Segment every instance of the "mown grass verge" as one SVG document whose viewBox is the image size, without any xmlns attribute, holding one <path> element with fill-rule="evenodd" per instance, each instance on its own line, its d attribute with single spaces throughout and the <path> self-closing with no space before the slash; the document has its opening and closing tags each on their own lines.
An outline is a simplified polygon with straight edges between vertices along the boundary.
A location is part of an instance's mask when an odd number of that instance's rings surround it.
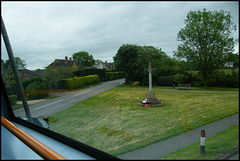
<svg viewBox="0 0 240 161">
<path fill-rule="evenodd" d="M 231 153 L 234 149 L 239 147 L 239 125 L 234 125 L 226 130 L 217 134 L 217 135 L 211 137 L 206 139 L 205 148 L 205 153 L 203 154 L 200 153 L 200 142 L 195 143 L 187 147 L 181 149 L 175 152 L 173 152 L 164 157 L 163 157 L 159 160 L 217 160 L 221 159 L 229 153 Z"/>
<path fill-rule="evenodd" d="M 137 88 L 117 87 L 102 93 L 96 96 L 72 106 L 69 108 L 50 116 L 50 117 L 56 121 L 50 122 L 50 129 L 60 133 L 113 155 L 117 155 L 140 148 L 158 141 L 160 141 L 196 128 L 239 112 L 239 101 L 238 92 L 234 93 L 222 92 L 199 92 L 183 91 L 161 90 L 153 89 L 157 98 L 164 102 L 164 105 L 160 107 L 143 107 L 136 104 L 143 99 L 148 91 L 148 88 Z"/>
</svg>

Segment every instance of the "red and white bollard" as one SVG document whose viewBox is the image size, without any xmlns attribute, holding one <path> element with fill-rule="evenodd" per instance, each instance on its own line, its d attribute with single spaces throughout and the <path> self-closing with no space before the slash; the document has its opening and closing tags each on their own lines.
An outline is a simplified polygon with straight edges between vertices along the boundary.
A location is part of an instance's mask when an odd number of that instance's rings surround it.
<svg viewBox="0 0 240 161">
<path fill-rule="evenodd" d="M 200 144 L 200 151 L 201 153 L 205 153 L 205 130 L 201 130 Z"/>
</svg>

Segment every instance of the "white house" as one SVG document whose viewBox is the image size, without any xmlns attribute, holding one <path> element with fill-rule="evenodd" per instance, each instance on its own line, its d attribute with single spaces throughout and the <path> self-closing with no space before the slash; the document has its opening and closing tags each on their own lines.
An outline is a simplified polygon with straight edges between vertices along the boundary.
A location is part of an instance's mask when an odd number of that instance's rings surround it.
<svg viewBox="0 0 240 161">
<path fill-rule="evenodd" d="M 233 67 L 234 62 L 226 62 L 225 65 L 225 67 Z"/>
<path fill-rule="evenodd" d="M 94 65 L 94 67 L 95 67 L 99 69 L 108 69 L 106 70 L 114 69 L 114 64 L 113 63 L 109 63 L 105 62 L 106 63 L 101 62 L 99 63 Z"/>
</svg>

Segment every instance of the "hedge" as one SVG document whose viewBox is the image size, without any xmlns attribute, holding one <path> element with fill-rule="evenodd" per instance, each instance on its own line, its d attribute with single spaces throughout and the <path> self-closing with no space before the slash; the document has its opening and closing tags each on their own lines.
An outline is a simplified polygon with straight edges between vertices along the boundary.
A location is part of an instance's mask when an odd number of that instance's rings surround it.
<svg viewBox="0 0 240 161">
<path fill-rule="evenodd" d="M 47 97 L 49 95 L 48 90 L 25 90 L 26 98 L 27 100 L 31 100 L 40 99 Z"/>
<path fill-rule="evenodd" d="M 239 73 L 237 72 L 233 72 L 230 74 L 226 74 L 225 72 L 219 71 L 215 71 L 207 80 L 207 86 L 216 87 L 228 87 L 239 88 Z"/>
<path fill-rule="evenodd" d="M 59 89 L 75 89 L 79 88 L 99 82 L 99 78 L 98 75 L 88 75 L 90 76 L 79 77 L 75 76 L 75 77 L 70 79 L 66 79 L 58 80 Z"/>
<path fill-rule="evenodd" d="M 98 75 L 99 77 L 99 81 L 101 81 L 101 82 L 113 80 L 123 78 L 125 77 L 125 73 L 123 72 L 107 72 L 103 69 L 83 69 L 73 72 L 73 74 L 74 76 L 81 77 L 89 75 Z"/>
<path fill-rule="evenodd" d="M 22 82 L 23 88 L 25 89 L 32 83 L 37 81 L 40 82 L 45 83 L 47 86 L 47 80 L 45 78 L 35 77 L 35 78 L 24 80 Z"/>
<path fill-rule="evenodd" d="M 153 83 L 154 85 L 163 86 L 171 86 L 174 84 L 182 83 L 191 84 L 191 86 L 204 86 L 203 80 L 202 80 L 200 75 L 194 74 L 180 75 L 182 74 L 178 74 L 174 75 L 166 76 L 161 76 L 154 80 L 153 78 Z M 227 74 L 224 72 L 217 70 L 213 72 L 213 74 L 208 77 L 207 82 L 207 86 L 210 87 L 226 87 L 239 88 L 239 74 L 238 72 L 234 72 Z"/>
<path fill-rule="evenodd" d="M 17 96 L 15 95 L 9 95 L 10 104 L 13 105 L 15 105 L 17 102 Z"/>
<path fill-rule="evenodd" d="M 118 79 L 126 77 L 125 76 L 125 72 L 106 72 L 106 80 L 109 81 Z"/>
<path fill-rule="evenodd" d="M 103 69 L 94 69 L 90 68 L 92 69 L 83 69 L 75 71 L 73 73 L 74 76 L 81 77 L 91 75 L 98 75 L 99 77 L 99 81 L 104 82 L 106 78 L 106 71 Z"/>
<path fill-rule="evenodd" d="M 173 79 L 174 79 L 173 75 L 168 75 L 170 76 L 162 76 L 158 77 L 156 82 L 153 82 L 154 85 L 163 86 L 172 86 L 174 83 Z"/>
</svg>

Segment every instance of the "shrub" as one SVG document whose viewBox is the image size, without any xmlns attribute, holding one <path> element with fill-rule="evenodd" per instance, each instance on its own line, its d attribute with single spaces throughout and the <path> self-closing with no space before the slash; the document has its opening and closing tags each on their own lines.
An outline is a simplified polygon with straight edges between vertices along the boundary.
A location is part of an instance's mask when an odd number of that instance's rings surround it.
<svg viewBox="0 0 240 161">
<path fill-rule="evenodd" d="M 47 83 L 42 81 L 43 82 L 37 81 L 35 81 L 31 83 L 27 86 L 26 90 L 44 90 L 48 89 L 48 87 Z"/>
<path fill-rule="evenodd" d="M 17 102 L 17 95 L 9 95 L 10 104 L 13 105 L 15 105 Z"/>
<path fill-rule="evenodd" d="M 86 80 L 89 86 L 90 85 L 96 83 L 100 82 L 99 81 L 99 77 L 96 75 L 88 75 L 90 76 L 85 76 Z"/>
<path fill-rule="evenodd" d="M 48 83 L 46 79 L 38 77 L 36 77 L 31 79 L 25 80 L 23 80 L 22 83 L 24 89 L 26 89 L 31 83 L 36 82 L 43 82 L 41 83 L 45 84 L 46 87 L 43 89 L 47 89 L 48 87 Z"/>
<path fill-rule="evenodd" d="M 185 83 L 189 83 L 189 76 L 178 74 L 177 74 L 173 76 L 173 81 L 178 84 Z"/>
<path fill-rule="evenodd" d="M 73 72 L 74 76 L 81 77 L 91 75 L 97 75 L 99 76 L 98 80 L 102 82 L 103 81 L 107 81 L 114 80 L 118 79 L 123 78 L 125 77 L 125 73 L 123 72 L 107 72 L 103 69 L 83 69 Z"/>
<path fill-rule="evenodd" d="M 63 79 L 61 80 L 62 84 L 62 88 L 65 89 L 73 89 L 73 85 L 72 81 L 73 83 L 72 79 Z"/>
<path fill-rule="evenodd" d="M 99 81 L 103 82 L 104 81 L 106 80 L 106 71 L 103 69 L 97 69 L 91 68 L 93 69 L 83 69 L 76 71 L 73 72 L 73 75 L 79 77 L 81 77 L 91 75 L 98 75 L 99 77 Z"/>
<path fill-rule="evenodd" d="M 225 80 L 225 85 L 228 87 L 239 88 L 239 73 L 237 72 L 232 72 L 232 74 L 227 74 Z"/>
<path fill-rule="evenodd" d="M 31 100 L 44 98 L 48 96 L 49 92 L 48 94 L 48 90 L 27 90 L 25 91 L 27 100 Z"/>
<path fill-rule="evenodd" d="M 32 82 L 26 87 L 25 91 L 26 97 L 28 100 L 37 99 L 45 98 L 49 94 L 48 91 L 48 84 L 46 80 L 41 78 L 35 78 L 37 79 L 32 79 Z"/>
<path fill-rule="evenodd" d="M 137 81 L 133 83 L 132 86 L 138 86 L 140 83 L 141 82 Z"/>
<path fill-rule="evenodd" d="M 90 76 L 79 77 L 75 76 L 75 77 L 70 79 L 66 79 L 58 80 L 58 82 L 59 88 L 66 89 L 75 89 L 83 87 L 87 85 L 92 85 L 90 84 L 98 83 L 99 81 L 99 79 L 98 75 L 88 75 Z"/>
<path fill-rule="evenodd" d="M 169 76 L 161 76 L 157 78 L 157 80 L 156 84 L 160 86 L 172 86 L 174 84 L 173 80 L 173 76 L 171 75 Z"/>
<path fill-rule="evenodd" d="M 207 82 L 207 86 L 210 87 L 229 87 L 238 88 L 239 86 L 239 73 L 237 72 L 232 71 L 231 75 L 230 73 L 226 74 L 225 72 L 218 70 L 217 70 L 212 73 L 214 74 L 209 75 L 206 81 Z M 203 84 L 202 82 L 201 84 Z"/>
<path fill-rule="evenodd" d="M 123 78 L 125 77 L 125 73 L 123 72 L 107 72 L 106 75 L 106 80 L 109 81 L 118 79 Z"/>
<path fill-rule="evenodd" d="M 18 90 L 19 92 L 17 84 L 15 81 L 11 81 L 7 82 L 7 83 L 6 87 L 8 95 L 18 95 L 19 94 Z"/>
<path fill-rule="evenodd" d="M 227 75 L 226 73 L 222 71 L 216 70 L 212 75 L 208 76 L 207 82 L 207 86 L 212 87 L 229 87 L 238 88 L 239 86 L 239 79 L 238 75 L 239 76 L 238 72 L 232 72 L 232 74 L 228 73 Z"/>
</svg>

